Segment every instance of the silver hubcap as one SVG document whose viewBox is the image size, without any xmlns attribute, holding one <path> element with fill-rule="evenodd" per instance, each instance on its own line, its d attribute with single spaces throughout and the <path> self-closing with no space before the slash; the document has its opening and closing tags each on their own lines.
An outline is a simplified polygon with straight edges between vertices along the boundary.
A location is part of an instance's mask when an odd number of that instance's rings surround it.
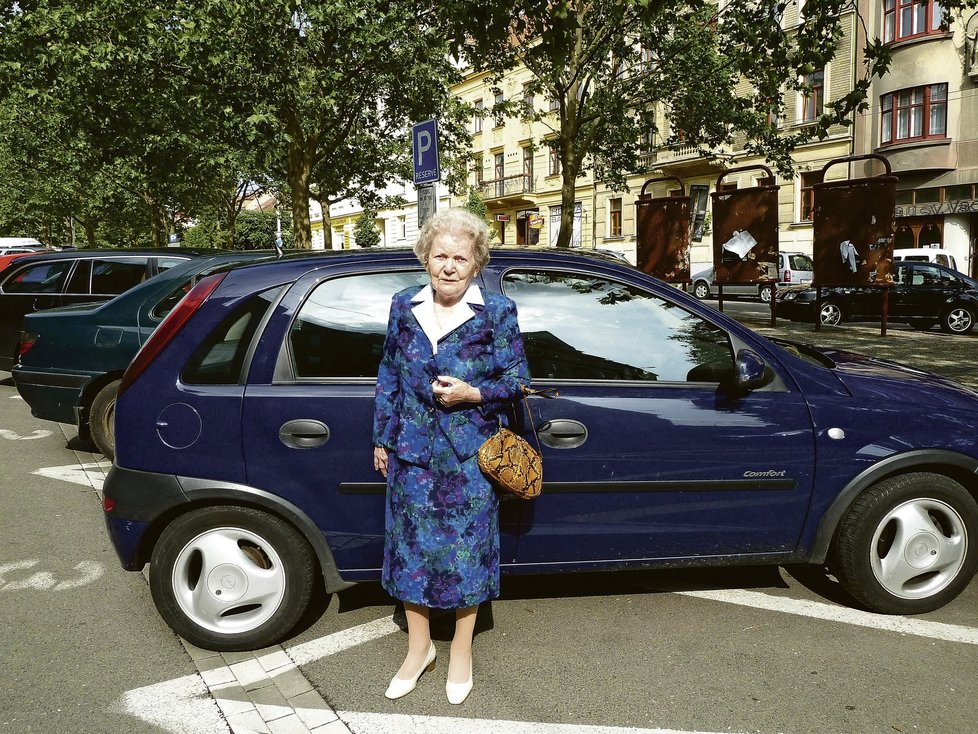
<svg viewBox="0 0 978 734">
<path fill-rule="evenodd" d="M 841 312 L 837 305 L 831 304 L 826 304 L 821 307 L 820 318 L 823 325 L 837 325 L 841 320 Z"/>
<path fill-rule="evenodd" d="M 189 542 L 178 555 L 172 572 L 172 584 L 176 600 L 181 609 L 193 622 L 209 631 L 226 634 L 246 632 L 259 627 L 275 614 L 282 602 L 286 588 L 285 567 L 274 548 L 261 536 L 241 528 L 216 528 L 200 534 Z"/>
<path fill-rule="evenodd" d="M 766 303 L 770 303 L 772 295 L 772 289 L 767 287 L 761 289 L 760 294 L 760 298 L 762 302 Z"/>
<path fill-rule="evenodd" d="M 702 284 L 697 284 L 695 287 L 695 294 L 698 298 L 702 299 L 707 297 L 709 293 L 708 287 Z"/>
<path fill-rule="evenodd" d="M 870 552 L 872 569 L 877 580 L 890 593 L 903 599 L 918 599 L 932 596 L 948 586 L 958 575 L 966 559 L 968 539 L 964 521 L 955 509 L 942 501 L 926 498 L 917 498 L 903 503 L 889 512 L 880 523 L 874 535 Z"/>
<path fill-rule="evenodd" d="M 958 307 L 949 312 L 947 319 L 947 323 L 950 330 L 956 332 L 966 331 L 970 328 L 972 321 L 971 313 L 967 309 Z"/>
</svg>

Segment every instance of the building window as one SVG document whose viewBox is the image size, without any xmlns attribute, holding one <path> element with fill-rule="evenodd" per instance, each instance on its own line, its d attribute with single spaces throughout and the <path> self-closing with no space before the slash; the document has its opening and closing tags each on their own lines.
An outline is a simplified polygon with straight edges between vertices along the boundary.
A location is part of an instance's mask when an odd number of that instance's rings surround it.
<svg viewBox="0 0 978 734">
<path fill-rule="evenodd" d="M 821 171 L 816 172 L 802 173 L 800 179 L 800 214 L 799 221 L 812 221 L 813 217 L 814 203 L 814 185 L 821 182 Z"/>
<path fill-rule="evenodd" d="M 941 24 L 944 12 L 941 3 L 934 0 L 884 0 L 883 40 L 887 43 L 924 35 L 941 32 Z"/>
<path fill-rule="evenodd" d="M 622 237 L 622 198 L 611 198 L 609 201 L 609 237 Z"/>
<path fill-rule="evenodd" d="M 899 142 L 932 138 L 945 138 L 947 126 L 947 84 L 935 84 L 895 92 L 881 97 L 881 145 Z"/>
<path fill-rule="evenodd" d="M 533 191 L 533 155 L 534 155 L 532 147 L 527 146 L 522 148 L 522 165 L 524 177 L 524 185 L 526 191 Z"/>
<path fill-rule="evenodd" d="M 802 122 L 810 122 L 815 120 L 822 115 L 824 106 L 824 96 L 825 78 L 824 69 L 813 73 L 806 76 L 805 81 L 807 88 L 802 97 Z"/>
<path fill-rule="evenodd" d="M 559 108 L 559 103 L 558 99 L 554 96 L 549 96 L 549 111 L 557 111 Z"/>
<path fill-rule="evenodd" d="M 475 101 L 474 105 L 475 109 L 473 115 L 473 133 L 481 133 L 483 129 L 483 124 L 484 104 L 483 100 L 480 99 Z"/>
<path fill-rule="evenodd" d="M 535 110 L 535 99 L 533 93 L 526 87 L 524 87 L 523 94 L 523 104 L 526 114 L 532 114 Z"/>
<path fill-rule="evenodd" d="M 483 163 L 482 158 L 482 152 L 473 155 L 472 166 L 475 176 L 475 183 L 476 187 L 481 187 L 484 179 Z"/>
<path fill-rule="evenodd" d="M 496 192 L 496 196 L 503 196 L 505 193 L 504 171 L 505 169 L 504 156 L 503 152 L 494 153 L 494 175 Z"/>
<path fill-rule="evenodd" d="M 407 239 L 407 233 L 406 216 L 398 216 L 398 226 L 399 238 L 402 243 Z"/>
<path fill-rule="evenodd" d="M 551 176 L 559 175 L 561 171 L 559 152 L 554 148 L 549 148 L 549 159 L 548 174 Z"/>
<path fill-rule="evenodd" d="M 502 105 L 504 104 L 504 96 L 502 92 L 500 92 L 495 95 L 495 100 L 494 121 L 495 127 L 503 127 L 505 116 L 502 109 Z"/>
</svg>

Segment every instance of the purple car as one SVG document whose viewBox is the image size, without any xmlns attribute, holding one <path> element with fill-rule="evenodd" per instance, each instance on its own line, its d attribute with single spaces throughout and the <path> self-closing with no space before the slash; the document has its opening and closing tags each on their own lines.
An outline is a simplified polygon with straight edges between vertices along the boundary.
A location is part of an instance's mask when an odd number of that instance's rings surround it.
<svg viewBox="0 0 978 734">
<path fill-rule="evenodd" d="M 536 501 L 501 503 L 501 564 L 504 574 L 716 565 L 828 563 L 856 604 L 878 612 L 908 614 L 932 611 L 953 599 L 971 581 L 978 561 L 978 393 L 939 377 L 869 357 L 768 340 L 683 293 L 608 256 L 550 249 L 497 250 L 475 283 L 515 300 L 534 385 L 559 387 L 558 399 L 531 399 L 544 452 L 544 491 Z M 246 265 L 205 278 L 174 308 L 141 350 L 121 381 L 116 408 L 116 458 L 104 487 L 107 528 L 125 568 L 137 572 L 149 561 L 152 593 L 160 614 L 177 632 L 198 646 L 225 651 L 258 648 L 286 638 L 306 609 L 320 579 L 329 593 L 379 578 L 382 560 L 385 484 L 372 464 L 371 427 L 375 381 L 392 293 L 428 281 L 411 251 L 377 249 Z M 518 409 L 512 422 L 526 433 L 527 420 Z"/>
</svg>

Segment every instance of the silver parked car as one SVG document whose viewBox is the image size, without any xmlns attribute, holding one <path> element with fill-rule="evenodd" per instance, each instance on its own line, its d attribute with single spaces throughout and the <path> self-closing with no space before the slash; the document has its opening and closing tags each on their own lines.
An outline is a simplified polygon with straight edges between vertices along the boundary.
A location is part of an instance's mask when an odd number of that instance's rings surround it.
<svg viewBox="0 0 978 734">
<path fill-rule="evenodd" d="M 779 287 L 811 283 L 814 268 L 812 260 L 808 255 L 800 252 L 780 252 L 777 273 L 778 280 L 776 284 Z M 692 294 L 700 300 L 718 296 L 719 288 L 714 282 L 714 268 L 710 267 L 692 275 Z M 725 296 L 745 296 L 756 297 L 765 303 L 770 303 L 773 290 L 772 283 L 740 285 L 724 284 L 723 291 Z"/>
</svg>

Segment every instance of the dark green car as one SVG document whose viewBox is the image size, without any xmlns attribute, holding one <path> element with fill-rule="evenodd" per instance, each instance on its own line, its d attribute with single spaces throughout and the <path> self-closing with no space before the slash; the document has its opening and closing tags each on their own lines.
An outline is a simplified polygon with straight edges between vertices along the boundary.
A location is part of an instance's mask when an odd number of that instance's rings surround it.
<svg viewBox="0 0 978 734">
<path fill-rule="evenodd" d="M 24 317 L 18 360 L 11 370 L 16 387 L 36 418 L 77 425 L 82 441 L 91 442 L 109 459 L 114 455 L 114 407 L 119 380 L 138 350 L 167 314 L 201 276 L 234 262 L 271 257 L 267 251 L 220 254 L 195 258 L 179 264 L 108 301 L 56 308 L 29 314 Z"/>
</svg>

